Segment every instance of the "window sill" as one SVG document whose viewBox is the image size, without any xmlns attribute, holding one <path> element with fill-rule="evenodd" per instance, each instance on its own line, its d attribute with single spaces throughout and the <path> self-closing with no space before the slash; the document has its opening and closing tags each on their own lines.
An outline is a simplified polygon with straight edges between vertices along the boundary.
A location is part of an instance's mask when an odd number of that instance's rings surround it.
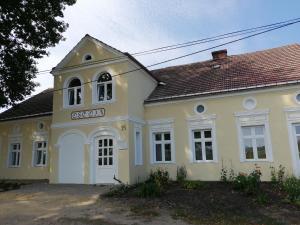
<svg viewBox="0 0 300 225">
<path fill-rule="evenodd" d="M 244 163 L 268 163 L 273 162 L 273 160 L 267 159 L 262 160 L 256 159 L 252 160 L 242 160 L 239 162 Z"/>
<path fill-rule="evenodd" d="M 176 164 L 176 162 L 172 161 L 157 161 L 159 162 L 156 161 L 151 163 L 152 164 Z"/>
<path fill-rule="evenodd" d="M 95 101 L 91 104 L 94 105 L 103 105 L 115 103 L 117 101 L 114 99 L 107 101 L 101 101 L 97 102 Z"/>
<path fill-rule="evenodd" d="M 19 166 L 15 166 L 9 165 L 8 168 L 20 168 L 20 164 Z"/>
<path fill-rule="evenodd" d="M 33 167 L 39 168 L 48 166 L 46 165 L 33 165 Z"/>
<path fill-rule="evenodd" d="M 209 164 L 211 163 L 215 164 L 219 162 L 215 160 L 197 160 L 192 162 L 194 164 L 203 164 L 201 163 L 205 164 Z"/>
<path fill-rule="evenodd" d="M 84 104 L 80 104 L 78 105 L 64 105 L 63 109 L 73 109 L 80 108 L 84 107 Z"/>
</svg>

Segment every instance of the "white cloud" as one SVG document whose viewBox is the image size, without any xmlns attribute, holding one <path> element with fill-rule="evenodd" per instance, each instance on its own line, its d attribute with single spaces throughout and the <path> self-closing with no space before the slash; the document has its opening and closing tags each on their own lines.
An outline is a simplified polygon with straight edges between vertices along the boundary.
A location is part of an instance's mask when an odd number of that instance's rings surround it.
<svg viewBox="0 0 300 225">
<path fill-rule="evenodd" d="M 184 34 L 176 35 L 181 30 L 188 29 L 191 33 L 196 25 L 205 27 L 206 21 L 219 19 L 235 10 L 236 4 L 236 0 L 191 1 L 177 0 L 160 1 L 156 0 L 152 1 L 140 0 L 141 1 L 129 0 L 125 1 L 121 0 L 98 1 L 90 0 L 78 0 L 76 4 L 66 9 L 64 20 L 70 24 L 69 28 L 64 36 L 68 39 L 64 42 L 59 43 L 56 47 L 49 49 L 51 55 L 40 60 L 38 66 L 40 70 L 50 69 L 56 65 L 86 33 L 88 33 L 104 42 L 117 48 L 131 53 L 177 43 L 184 41 L 189 41 L 190 34 Z M 188 52 L 205 48 L 210 45 L 193 46 L 188 49 L 182 49 L 161 54 L 141 57 L 137 58 L 145 65 L 148 65 L 184 54 Z M 38 92 L 53 85 L 52 75 L 46 74 L 42 74 L 35 80 L 42 84 L 37 90 Z M 202 60 L 208 57 L 208 53 L 199 55 L 172 62 L 165 65 L 170 65 L 179 64 Z"/>
</svg>

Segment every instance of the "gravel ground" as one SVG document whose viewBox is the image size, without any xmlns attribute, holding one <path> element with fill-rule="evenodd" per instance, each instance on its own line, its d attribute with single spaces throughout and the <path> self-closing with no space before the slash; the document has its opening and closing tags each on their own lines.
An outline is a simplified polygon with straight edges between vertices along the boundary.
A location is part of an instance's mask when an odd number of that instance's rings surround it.
<svg viewBox="0 0 300 225">
<path fill-rule="evenodd" d="M 159 209 L 156 213 L 145 213 L 139 214 L 140 210 L 130 208 L 125 202 L 117 203 L 113 203 L 106 199 L 99 198 L 99 195 L 105 193 L 109 188 L 108 186 L 76 185 L 35 184 L 34 184 L 22 186 L 20 189 L 6 192 L 0 192 L 0 225 L 26 224 L 33 225 L 37 224 L 41 225 L 48 224 L 79 224 L 77 225 L 88 224 L 118 225 L 125 224 L 136 225 L 140 224 L 167 225 L 167 224 L 182 225 L 187 224 L 180 220 L 173 220 L 169 214 L 163 210 Z"/>
</svg>

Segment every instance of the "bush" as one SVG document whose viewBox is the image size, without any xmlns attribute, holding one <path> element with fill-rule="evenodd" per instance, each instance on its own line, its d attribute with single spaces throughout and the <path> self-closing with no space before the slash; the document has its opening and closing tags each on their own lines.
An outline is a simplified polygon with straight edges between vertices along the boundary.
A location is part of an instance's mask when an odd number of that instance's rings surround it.
<svg viewBox="0 0 300 225">
<path fill-rule="evenodd" d="M 105 197 L 109 197 L 122 196 L 122 195 L 127 193 L 134 187 L 129 185 L 123 184 L 119 185 L 117 185 L 111 188 L 108 192 L 104 194 Z"/>
<path fill-rule="evenodd" d="M 183 188 L 191 190 L 201 189 L 204 185 L 204 183 L 200 181 L 184 181 L 182 184 Z"/>
<path fill-rule="evenodd" d="M 273 167 L 272 166 L 270 167 L 271 171 L 271 182 L 277 184 L 282 185 L 284 181 L 285 177 L 285 167 L 284 167 L 281 165 L 279 165 L 278 171 Z"/>
<path fill-rule="evenodd" d="M 146 182 L 140 185 L 137 195 L 140 197 L 146 198 L 147 197 L 158 197 L 162 195 L 163 189 L 155 183 L 153 182 Z"/>
<path fill-rule="evenodd" d="M 256 169 L 253 171 L 248 175 L 243 173 L 239 173 L 239 175 L 234 178 L 233 183 L 235 189 L 241 191 L 245 192 L 246 194 L 250 194 L 250 195 L 259 193 L 258 192 L 260 187 L 260 182 L 261 182 L 260 178 L 262 174 L 261 174 L 260 170 Z"/>
<path fill-rule="evenodd" d="M 186 180 L 187 176 L 187 171 L 185 166 L 180 166 L 182 167 L 177 167 L 177 174 L 176 178 L 178 182 L 182 182 Z"/>
<path fill-rule="evenodd" d="M 223 168 L 223 164 L 222 167 L 220 174 L 220 180 L 223 182 L 227 182 L 227 170 L 224 166 Z"/>
<path fill-rule="evenodd" d="M 288 199 L 292 202 L 296 202 L 294 201 L 300 200 L 300 180 L 295 177 L 290 177 L 283 181 L 283 182 L 282 186 L 284 191 L 286 192 L 288 196 L 287 195 Z"/>
<path fill-rule="evenodd" d="M 169 175 L 168 171 L 161 168 L 159 168 L 155 171 L 151 171 L 149 177 L 148 182 L 152 182 L 157 184 L 159 186 L 163 188 L 164 187 L 169 183 L 170 179 L 169 180 Z"/>
<path fill-rule="evenodd" d="M 149 176 L 148 180 L 147 180 L 139 186 L 138 193 L 137 193 L 139 197 L 158 197 L 162 195 L 170 181 L 168 171 L 167 171 L 163 169 L 159 168 L 155 171 L 151 171 Z"/>
</svg>

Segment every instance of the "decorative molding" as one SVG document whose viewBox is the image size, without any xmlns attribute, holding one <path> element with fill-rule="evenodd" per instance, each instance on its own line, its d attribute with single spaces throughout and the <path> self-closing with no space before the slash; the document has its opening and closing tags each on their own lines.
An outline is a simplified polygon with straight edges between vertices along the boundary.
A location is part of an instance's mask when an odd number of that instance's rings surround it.
<svg viewBox="0 0 300 225">
<path fill-rule="evenodd" d="M 247 110 L 253 110 L 255 109 L 257 105 L 257 101 L 256 98 L 255 98 L 251 96 L 249 97 L 247 97 L 243 99 L 243 107 Z M 253 106 L 247 106 L 247 101 L 253 101 L 254 105 L 253 103 Z"/>
<path fill-rule="evenodd" d="M 147 122 L 148 124 L 153 126 L 154 125 L 158 125 L 165 124 L 174 123 L 175 119 L 174 121 L 174 118 L 164 118 L 164 119 L 148 120 Z"/>
<path fill-rule="evenodd" d="M 131 116 L 118 116 L 114 117 L 105 117 L 94 119 L 90 119 L 74 121 L 70 122 L 60 123 L 55 123 L 51 125 L 51 128 L 64 128 L 80 126 L 90 125 L 102 123 L 106 123 L 124 121 L 128 121 L 143 124 L 145 124 L 145 121 L 139 118 Z"/>
<path fill-rule="evenodd" d="M 238 133 L 238 138 L 240 153 L 240 161 L 243 162 L 273 162 L 272 146 L 271 139 L 269 121 L 269 116 L 270 110 L 268 109 L 264 109 L 266 110 L 256 110 L 244 112 L 237 112 L 233 114 L 236 118 L 236 125 Z M 257 126 L 259 125 L 263 125 L 265 130 L 265 136 L 264 140 L 265 140 L 266 155 L 266 159 L 262 160 L 246 160 L 245 157 L 243 140 L 242 129 L 243 126 Z"/>
</svg>

